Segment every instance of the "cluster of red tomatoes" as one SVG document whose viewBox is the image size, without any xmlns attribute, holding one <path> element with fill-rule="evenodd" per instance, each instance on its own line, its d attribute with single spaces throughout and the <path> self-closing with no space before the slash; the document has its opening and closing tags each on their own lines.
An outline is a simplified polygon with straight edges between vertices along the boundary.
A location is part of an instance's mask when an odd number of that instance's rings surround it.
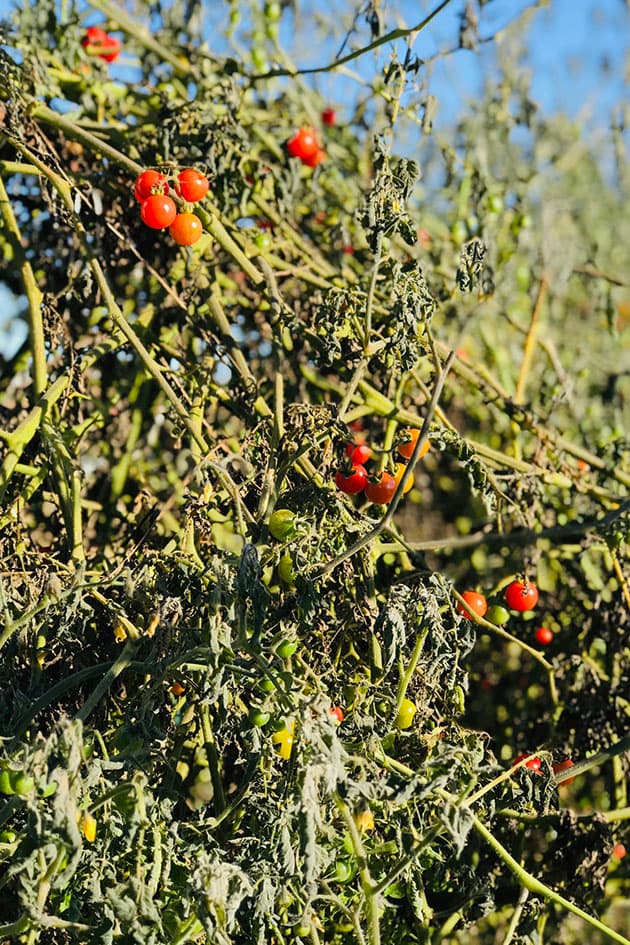
<svg viewBox="0 0 630 945">
<path fill-rule="evenodd" d="M 86 29 L 86 34 L 82 40 L 82 45 L 88 54 L 97 56 L 107 62 L 112 62 L 118 57 L 121 51 L 122 47 L 120 40 L 112 36 L 100 27 L 95 26 L 91 26 Z"/>
<path fill-rule="evenodd" d="M 315 129 L 311 127 L 301 127 L 286 143 L 286 147 L 290 156 L 299 158 L 303 165 L 314 168 L 326 159 L 326 152 L 321 145 Z M 321 117 L 323 125 L 332 126 L 336 125 L 336 113 L 334 109 L 326 108 L 322 113 Z"/>
<path fill-rule="evenodd" d="M 364 492 L 367 500 L 375 504 L 384 505 L 390 503 L 405 473 L 406 463 L 397 463 L 393 471 L 383 470 L 374 476 L 370 476 L 364 465 L 372 456 L 372 450 L 365 441 L 361 440 L 347 445 L 346 450 L 346 464 L 339 469 L 335 476 L 335 482 L 340 491 L 352 495 Z M 411 457 L 420 433 L 418 429 L 407 429 L 397 448 L 400 455 L 407 460 Z M 413 477 L 409 476 L 404 488 L 405 495 L 413 486 Z M 420 448 L 419 457 L 426 455 L 430 445 L 428 441 Z"/>
<path fill-rule="evenodd" d="M 472 619 L 471 612 L 481 617 L 486 617 L 491 623 L 500 626 L 508 622 L 510 616 L 509 612 L 505 607 L 498 605 L 489 606 L 486 597 L 477 591 L 468 590 L 461 595 L 467 606 L 467 609 L 461 604 L 457 604 L 458 611 L 468 619 Z M 538 588 L 531 582 L 514 580 L 506 587 L 504 594 L 507 607 L 514 611 L 525 612 L 533 610 L 537 603 L 539 598 Z M 554 635 L 550 629 L 544 626 L 538 626 L 533 637 L 540 646 L 547 646 L 553 641 Z"/>
<path fill-rule="evenodd" d="M 168 227 L 170 235 L 178 245 L 185 246 L 192 245 L 201 237 L 203 229 L 200 219 L 188 209 L 178 213 L 175 201 L 168 195 L 170 187 L 167 178 L 161 173 L 155 170 L 146 170 L 137 178 L 134 188 L 134 195 L 141 205 L 141 218 L 146 225 L 154 229 L 164 229 Z M 196 203 L 205 197 L 209 189 L 209 182 L 204 174 L 193 168 L 187 168 L 179 172 L 174 187 L 176 193 L 188 203 Z"/>
</svg>

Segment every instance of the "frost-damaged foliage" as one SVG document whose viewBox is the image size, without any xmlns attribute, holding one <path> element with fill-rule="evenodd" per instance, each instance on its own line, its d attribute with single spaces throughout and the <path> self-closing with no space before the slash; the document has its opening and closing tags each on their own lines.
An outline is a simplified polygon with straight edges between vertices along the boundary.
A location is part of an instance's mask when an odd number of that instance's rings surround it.
<svg viewBox="0 0 630 945">
<path fill-rule="evenodd" d="M 0 60 L 1 285 L 15 294 L 26 341 L 0 350 L 0 941 L 30 944 L 356 945 L 576 941 L 622 934 L 628 890 L 624 861 L 610 857 L 627 824 L 629 665 L 627 377 L 618 359 L 627 346 L 630 227 L 618 121 L 609 147 L 585 137 L 566 118 L 539 115 L 518 55 L 509 54 L 486 93 L 447 134 L 431 133 L 436 104 L 417 23 L 409 37 L 384 4 L 336 11 L 340 56 L 382 39 L 363 59 L 381 73 L 337 106 L 336 125 L 323 118 L 326 102 L 304 76 L 284 76 L 276 43 L 292 34 L 326 56 L 325 18 L 318 5 L 169 3 L 128 5 L 25 2 L 2 28 Z M 205 233 L 189 250 L 142 224 L 132 190 L 139 171 L 152 166 L 171 177 L 190 165 L 208 172 L 211 193 L 195 208 Z M 368 440 L 370 475 L 401 461 L 398 447 L 426 424 L 431 449 L 414 466 L 415 483 L 391 513 L 334 487 L 352 439 Z M 524 575 L 541 591 L 536 613 L 473 622 L 458 609 L 458 592 L 475 589 L 500 605 L 505 584 Z M 484 54 L 487 4 L 456 2 L 456 45 Z M 287 156 L 285 144 L 298 128 L 314 124 L 326 156 L 313 169 Z M 124 57 L 109 64 L 82 46 L 86 26 L 98 23 L 123 41 Z M 555 635 L 544 654 L 535 644 L 534 630 L 544 623 Z M 531 752 L 540 760 L 510 771 L 517 755 Z M 286 532 L 271 533 L 270 515 L 280 509 Z"/>
</svg>

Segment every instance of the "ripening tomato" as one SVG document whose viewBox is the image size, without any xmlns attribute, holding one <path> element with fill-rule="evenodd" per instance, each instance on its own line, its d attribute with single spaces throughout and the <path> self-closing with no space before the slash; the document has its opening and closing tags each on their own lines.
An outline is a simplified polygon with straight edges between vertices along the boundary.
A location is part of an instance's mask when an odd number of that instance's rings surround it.
<svg viewBox="0 0 630 945">
<path fill-rule="evenodd" d="M 553 640 L 554 636 L 553 632 L 547 627 L 541 626 L 536 629 L 535 634 L 535 639 L 538 644 L 542 646 L 546 646 L 550 644 Z"/>
<path fill-rule="evenodd" d="M 536 774 L 540 774 L 542 765 L 541 759 L 536 756 L 534 756 L 527 761 L 524 766 L 530 770 L 534 771 Z M 528 753 L 524 753 L 516 757 L 513 764 L 517 764 L 524 759 L 528 757 Z"/>
<path fill-rule="evenodd" d="M 85 814 L 82 819 L 81 826 L 81 830 L 87 842 L 91 843 L 94 842 L 96 836 L 97 822 L 93 816 L 89 814 Z"/>
<path fill-rule="evenodd" d="M 274 744 L 276 752 L 284 759 L 287 760 L 291 757 L 294 739 L 294 722 L 290 721 L 272 735 L 272 743 Z"/>
<path fill-rule="evenodd" d="M 329 710 L 329 714 L 334 720 L 337 724 L 341 724 L 344 721 L 345 715 L 341 707 L 339 706 L 332 706 Z"/>
<path fill-rule="evenodd" d="M 523 612 L 531 610 L 536 606 L 539 596 L 536 586 L 530 582 L 513 581 L 505 588 L 505 599 L 509 608 L 516 611 Z"/>
<path fill-rule="evenodd" d="M 169 189 L 169 185 L 164 175 L 157 171 L 149 169 L 141 173 L 136 180 L 134 187 L 134 195 L 139 203 L 141 203 L 154 193 L 168 194 Z"/>
<path fill-rule="evenodd" d="M 337 120 L 337 116 L 336 112 L 333 108 L 329 107 L 322 111 L 321 118 L 324 125 L 330 126 L 334 126 Z"/>
<path fill-rule="evenodd" d="M 363 465 L 372 457 L 372 451 L 365 440 L 359 440 L 355 442 L 348 444 L 345 451 L 350 462 L 354 465 Z"/>
<path fill-rule="evenodd" d="M 293 157 L 298 157 L 302 162 L 314 158 L 320 149 L 316 134 L 312 128 L 301 128 L 296 133 L 288 142 L 286 146 L 289 154 Z"/>
<path fill-rule="evenodd" d="M 397 728 L 403 730 L 411 727 L 417 708 L 414 702 L 407 698 L 404 698 L 401 704 L 397 714 L 395 723 Z"/>
<path fill-rule="evenodd" d="M 552 769 L 555 774 L 559 774 L 575 765 L 571 759 L 567 759 L 563 761 L 552 765 Z M 574 781 L 576 777 L 572 776 L 573 777 L 563 778 L 559 783 L 562 785 L 568 785 Z"/>
<path fill-rule="evenodd" d="M 622 843 L 616 843 L 613 847 L 612 852 L 612 856 L 617 859 L 622 860 L 627 854 L 626 846 Z"/>
<path fill-rule="evenodd" d="M 373 814 L 368 808 L 356 814 L 354 819 L 356 825 L 361 833 L 368 832 L 374 829 L 374 825 L 375 823 Z"/>
<path fill-rule="evenodd" d="M 484 595 L 472 590 L 469 590 L 462 593 L 462 597 L 472 612 L 478 616 L 482 617 L 486 614 L 488 607 L 487 601 Z M 458 612 L 468 619 L 472 619 L 470 613 L 465 609 L 461 603 L 457 603 L 457 608 Z"/>
<path fill-rule="evenodd" d="M 155 229 L 163 229 L 170 226 L 177 215 L 177 208 L 173 200 L 168 196 L 157 194 L 153 194 L 143 201 L 141 208 L 141 217 L 144 223 L 148 226 Z"/>
<path fill-rule="evenodd" d="M 203 199 L 209 191 L 209 182 L 207 177 L 201 172 L 193 168 L 186 168 L 178 174 L 176 189 L 183 199 L 189 202 L 197 202 Z"/>
<path fill-rule="evenodd" d="M 338 488 L 344 493 L 353 495 L 361 492 L 365 489 L 368 479 L 366 469 L 361 465 L 355 465 L 347 472 L 342 469 L 338 470 L 335 477 L 335 482 Z"/>
<path fill-rule="evenodd" d="M 388 504 L 392 499 L 396 490 L 397 485 L 396 478 L 386 471 L 383 471 L 376 480 L 368 480 L 365 490 L 366 498 L 372 503 L 381 505 Z"/>
<path fill-rule="evenodd" d="M 407 459 L 411 458 L 415 446 L 420 434 L 420 429 L 409 429 L 404 431 L 403 437 L 397 448 L 399 453 L 403 458 Z M 422 458 L 431 447 L 428 438 L 418 453 L 418 458 Z"/>
<path fill-rule="evenodd" d="M 188 212 L 178 213 L 169 227 L 169 233 L 177 244 L 181 246 L 188 246 L 194 244 L 201 236 L 203 232 L 203 228 L 201 222 L 197 216 Z"/>
<path fill-rule="evenodd" d="M 396 487 L 400 483 L 407 467 L 406 464 L 398 463 L 395 468 L 394 478 L 396 482 Z M 414 476 L 411 475 L 405 485 L 403 490 L 403 494 L 407 494 L 414 486 Z"/>
</svg>

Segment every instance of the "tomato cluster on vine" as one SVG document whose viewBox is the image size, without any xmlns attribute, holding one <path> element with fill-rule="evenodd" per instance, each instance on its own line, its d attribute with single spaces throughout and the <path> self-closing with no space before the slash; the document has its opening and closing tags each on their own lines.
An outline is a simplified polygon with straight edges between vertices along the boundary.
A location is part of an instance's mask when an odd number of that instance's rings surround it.
<svg viewBox="0 0 630 945">
<path fill-rule="evenodd" d="M 396 463 L 393 470 L 382 470 L 374 475 L 369 475 L 365 465 L 373 456 L 373 450 L 365 440 L 359 439 L 345 446 L 345 463 L 336 471 L 335 482 L 339 490 L 349 495 L 356 495 L 363 492 L 368 501 L 374 504 L 385 505 L 391 502 L 406 471 L 406 463 Z M 396 448 L 403 459 L 410 459 L 421 431 L 417 429 L 406 429 Z M 409 476 L 403 488 L 403 494 L 409 493 L 414 483 L 413 476 Z M 418 457 L 424 456 L 430 448 L 428 439 L 419 450 Z"/>
<path fill-rule="evenodd" d="M 170 185 L 166 176 L 159 171 L 148 169 L 140 174 L 134 185 L 134 196 L 140 204 L 141 220 L 151 229 L 164 229 L 168 227 L 170 235 L 179 246 L 188 246 L 194 244 L 203 234 L 203 226 L 198 216 L 186 209 L 178 213 L 177 205 L 169 194 Z M 175 193 L 188 203 L 196 203 L 205 197 L 209 189 L 209 181 L 203 173 L 193 168 L 186 168 L 179 173 L 174 184 Z"/>
</svg>

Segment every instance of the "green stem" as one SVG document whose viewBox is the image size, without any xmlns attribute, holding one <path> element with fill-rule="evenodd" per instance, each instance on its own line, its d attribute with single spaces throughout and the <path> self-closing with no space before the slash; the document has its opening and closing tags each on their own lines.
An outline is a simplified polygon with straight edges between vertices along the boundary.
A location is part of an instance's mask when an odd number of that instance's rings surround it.
<svg viewBox="0 0 630 945">
<path fill-rule="evenodd" d="M 541 882 L 524 869 L 508 852 L 477 816 L 470 812 L 473 825 L 482 838 L 488 843 L 497 855 L 514 875 L 522 886 L 531 893 L 557 904 L 581 918 L 591 926 L 608 938 L 623 945 L 630 945 L 630 941 L 620 934 L 611 929 L 598 919 L 592 916 Z"/>
</svg>

